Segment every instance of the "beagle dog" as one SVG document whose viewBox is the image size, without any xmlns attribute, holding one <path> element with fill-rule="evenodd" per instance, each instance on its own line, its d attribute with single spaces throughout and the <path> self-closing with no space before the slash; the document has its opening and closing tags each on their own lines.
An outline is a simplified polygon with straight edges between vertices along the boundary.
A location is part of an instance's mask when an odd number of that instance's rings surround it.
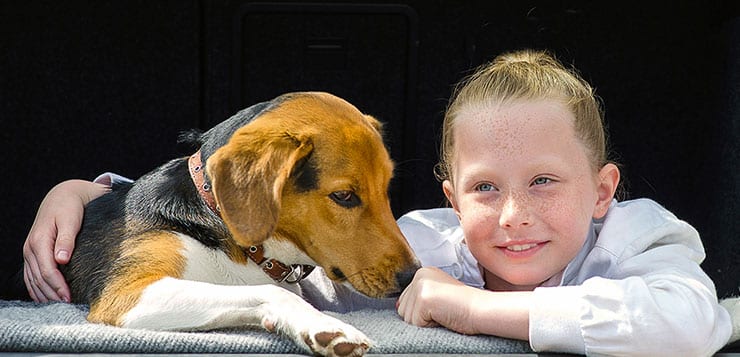
<svg viewBox="0 0 740 357">
<path fill-rule="evenodd" d="M 167 330 L 201 330 L 254 325 L 282 334 L 314 354 L 346 356 L 363 355 L 372 343 L 360 331 L 315 309 L 300 296 L 299 281 L 320 265 L 330 279 L 371 297 L 395 296 L 410 282 L 419 264 L 393 218 L 387 193 L 394 166 L 382 142 L 380 122 L 340 98 L 323 92 L 288 93 L 270 101 L 249 107 L 201 135 L 191 135 L 201 146 L 193 156 L 171 160 L 132 183 L 114 184 L 111 192 L 88 204 L 72 261 L 62 269 L 71 289 L 73 302 L 90 304 L 88 321 L 132 328 Z"/>
</svg>

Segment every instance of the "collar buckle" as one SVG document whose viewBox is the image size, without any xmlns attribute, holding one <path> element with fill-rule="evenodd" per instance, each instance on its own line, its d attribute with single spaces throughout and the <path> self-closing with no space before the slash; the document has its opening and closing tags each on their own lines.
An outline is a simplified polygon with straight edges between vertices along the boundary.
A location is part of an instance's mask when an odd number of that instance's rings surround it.
<svg viewBox="0 0 740 357">
<path fill-rule="evenodd" d="M 278 283 L 296 284 L 308 276 L 313 271 L 314 266 L 303 264 L 294 264 L 288 265 L 275 259 L 265 257 L 264 253 L 264 249 L 262 245 L 258 245 L 249 247 L 244 251 L 250 259 L 254 262 L 272 279 Z"/>
</svg>

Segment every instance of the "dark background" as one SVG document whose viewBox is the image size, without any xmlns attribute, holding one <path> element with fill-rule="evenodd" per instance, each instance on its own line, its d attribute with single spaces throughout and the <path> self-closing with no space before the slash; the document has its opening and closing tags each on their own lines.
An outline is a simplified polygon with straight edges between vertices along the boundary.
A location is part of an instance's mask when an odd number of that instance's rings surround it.
<svg viewBox="0 0 740 357">
<path fill-rule="evenodd" d="M 628 196 L 653 198 L 700 230 L 709 255 L 703 266 L 717 284 L 721 296 L 738 292 L 740 253 L 739 207 L 740 201 L 740 16 L 735 1 L 684 2 L 444 1 L 355 2 L 304 4 L 193 0 L 143 1 L 2 1 L 0 5 L 0 139 L 3 145 L 0 221 L 0 276 L 6 277 L 21 265 L 21 247 L 43 196 L 55 183 L 72 178 L 90 179 L 107 170 L 135 178 L 173 157 L 189 154 L 191 149 L 175 143 L 179 131 L 192 128 L 207 129 L 244 107 L 288 91 L 327 90 L 343 97 L 387 123 L 389 148 L 398 164 L 392 194 L 395 213 L 444 205 L 443 194 L 431 171 L 437 159 L 439 128 L 451 86 L 477 66 L 505 51 L 527 47 L 552 50 L 563 62 L 575 65 L 603 98 L 615 160 L 621 163 Z"/>
</svg>

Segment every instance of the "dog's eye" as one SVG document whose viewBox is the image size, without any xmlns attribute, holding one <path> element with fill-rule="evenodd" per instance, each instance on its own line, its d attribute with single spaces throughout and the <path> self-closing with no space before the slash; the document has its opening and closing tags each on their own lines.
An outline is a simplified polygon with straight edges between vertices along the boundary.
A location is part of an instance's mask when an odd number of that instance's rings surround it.
<svg viewBox="0 0 740 357">
<path fill-rule="evenodd" d="M 341 206 L 346 208 L 350 208 L 358 206 L 362 203 L 359 198 L 354 192 L 347 190 L 341 191 L 335 191 L 330 194 L 330 198 L 335 202 Z"/>
</svg>

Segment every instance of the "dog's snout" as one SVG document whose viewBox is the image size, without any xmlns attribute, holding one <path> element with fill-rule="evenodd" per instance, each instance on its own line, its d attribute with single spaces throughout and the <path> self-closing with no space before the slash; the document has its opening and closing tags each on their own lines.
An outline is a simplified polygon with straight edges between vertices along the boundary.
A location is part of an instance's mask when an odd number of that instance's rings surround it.
<svg viewBox="0 0 740 357">
<path fill-rule="evenodd" d="M 420 267 L 419 265 L 415 264 L 414 265 L 404 270 L 397 273 L 396 276 L 396 280 L 397 284 L 401 290 L 405 289 L 411 282 L 416 272 Z"/>
<path fill-rule="evenodd" d="M 403 270 L 396 273 L 395 277 L 398 290 L 395 291 L 387 295 L 387 297 L 399 297 L 402 292 L 412 281 L 414 277 L 417 270 L 421 267 L 418 263 L 414 263 L 414 264 Z"/>
</svg>

